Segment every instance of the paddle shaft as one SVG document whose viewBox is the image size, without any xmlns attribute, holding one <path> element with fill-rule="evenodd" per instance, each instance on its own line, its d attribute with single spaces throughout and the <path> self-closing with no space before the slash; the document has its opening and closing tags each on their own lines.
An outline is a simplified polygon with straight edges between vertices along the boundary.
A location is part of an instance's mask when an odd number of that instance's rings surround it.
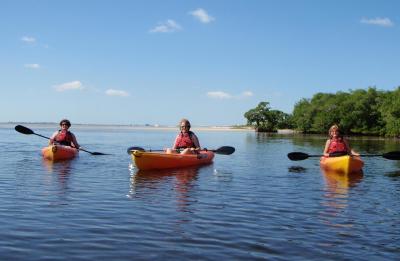
<svg viewBox="0 0 400 261">
<path fill-rule="evenodd" d="M 400 151 L 392 151 L 382 154 L 366 154 L 356 155 L 352 155 L 350 156 L 363 157 L 382 157 L 386 159 L 393 160 L 400 160 Z M 306 153 L 300 152 L 292 152 L 287 155 L 289 159 L 295 161 L 304 160 L 310 157 L 322 157 L 325 155 L 310 155 Z M 338 154 L 336 155 L 334 154 L 329 156 L 333 157 L 344 156 L 339 154 Z"/>
<path fill-rule="evenodd" d="M 46 139 L 50 139 L 49 137 L 39 134 L 36 133 L 30 129 L 26 127 L 21 125 L 17 125 L 15 128 L 16 131 L 21 133 L 24 134 L 28 135 L 32 134 Z M 77 149 L 88 153 L 92 155 L 110 155 L 108 154 L 107 154 L 99 152 L 91 152 L 86 150 L 82 148 L 77 148 Z"/>
<path fill-rule="evenodd" d="M 383 157 L 387 154 L 361 154 L 358 156 L 363 157 Z"/>
<path fill-rule="evenodd" d="M 48 137 L 44 136 L 40 134 L 35 133 L 31 133 L 33 134 L 46 139 L 51 139 Z"/>
<path fill-rule="evenodd" d="M 214 150 L 212 149 L 206 149 L 196 150 L 199 151 L 209 151 L 213 152 L 217 154 L 229 155 L 233 153 L 235 150 L 235 148 L 233 147 L 227 146 L 223 146 L 219 148 Z M 126 150 L 129 155 L 132 151 L 136 150 L 141 151 L 146 151 L 146 150 L 140 147 L 130 147 Z M 150 152 L 155 152 L 159 151 L 162 152 L 166 150 L 163 150 L 158 149 L 156 150 L 147 150 Z M 178 151 L 180 150 L 175 150 Z"/>
</svg>

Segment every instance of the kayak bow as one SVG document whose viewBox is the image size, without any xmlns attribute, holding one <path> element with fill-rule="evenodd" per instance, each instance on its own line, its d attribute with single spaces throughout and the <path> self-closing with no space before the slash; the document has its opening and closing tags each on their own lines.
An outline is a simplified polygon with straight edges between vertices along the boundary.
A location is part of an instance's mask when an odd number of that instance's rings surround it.
<svg viewBox="0 0 400 261">
<path fill-rule="evenodd" d="M 320 165 L 322 169 L 343 173 L 352 173 L 359 172 L 361 171 L 364 164 L 362 160 L 359 156 L 355 156 L 345 155 L 346 156 L 332 157 L 324 157 L 326 156 L 321 157 L 320 161 Z"/>
<path fill-rule="evenodd" d="M 54 161 L 67 160 L 72 159 L 78 155 L 79 151 L 75 148 L 69 146 L 57 145 L 50 145 L 48 146 L 43 148 L 42 151 L 43 158 L 49 160 Z"/>
</svg>

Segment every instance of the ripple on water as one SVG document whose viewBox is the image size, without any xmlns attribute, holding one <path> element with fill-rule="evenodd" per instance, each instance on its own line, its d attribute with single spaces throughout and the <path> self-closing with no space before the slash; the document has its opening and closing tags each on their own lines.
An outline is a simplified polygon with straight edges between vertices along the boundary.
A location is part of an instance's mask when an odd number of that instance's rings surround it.
<svg viewBox="0 0 400 261">
<path fill-rule="evenodd" d="M 75 130 L 81 144 L 89 150 L 113 154 L 106 156 L 93 156 L 85 152 L 70 162 L 50 163 L 42 160 L 39 151 L 47 140 L 16 134 L 14 130 L 0 128 L 0 149 L 2 153 L 0 176 L 1 229 L 0 238 L 8 238 L 0 242 L 0 260 L 44 260 L 84 260 L 105 259 L 132 260 L 167 259 L 210 260 L 225 259 L 246 260 L 250 259 L 275 260 L 395 260 L 399 253 L 399 239 L 398 223 L 400 210 L 398 168 L 398 163 L 378 158 L 365 159 L 364 174 L 360 177 L 346 177 L 338 175 L 327 175 L 320 170 L 318 160 L 314 158 L 292 163 L 286 156 L 290 151 L 302 151 L 312 154 L 320 153 L 325 138 L 302 136 L 257 135 L 251 132 L 198 132 L 203 145 L 209 147 L 228 145 L 237 148 L 233 155 L 217 155 L 211 165 L 185 169 L 143 172 L 136 169 L 126 151 L 129 146 L 160 148 L 168 146 L 176 131 L 110 130 Z M 351 141 L 358 151 L 370 149 L 373 145 Z M 393 145 L 374 141 L 379 150 L 390 151 Z M 40 128 L 38 132 L 48 135 L 52 131 Z"/>
</svg>

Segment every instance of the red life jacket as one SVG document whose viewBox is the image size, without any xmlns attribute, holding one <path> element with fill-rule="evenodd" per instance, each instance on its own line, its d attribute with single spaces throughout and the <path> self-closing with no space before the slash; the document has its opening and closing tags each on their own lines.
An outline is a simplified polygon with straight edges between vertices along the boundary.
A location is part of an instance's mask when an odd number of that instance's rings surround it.
<svg viewBox="0 0 400 261">
<path fill-rule="evenodd" d="M 343 138 L 338 138 L 336 139 L 331 139 L 328 150 L 328 153 L 341 152 L 347 152 L 348 150 L 347 146 L 346 145 L 343 140 Z"/>
<path fill-rule="evenodd" d="M 175 143 L 175 147 L 178 149 L 187 148 L 193 148 L 196 146 L 191 138 L 193 134 L 194 133 L 190 131 L 186 133 L 181 132 L 178 137 Z"/>
<path fill-rule="evenodd" d="M 58 134 L 56 135 L 55 140 L 56 142 L 62 145 L 71 146 L 72 140 L 73 140 L 71 132 L 67 131 L 59 130 Z"/>
</svg>

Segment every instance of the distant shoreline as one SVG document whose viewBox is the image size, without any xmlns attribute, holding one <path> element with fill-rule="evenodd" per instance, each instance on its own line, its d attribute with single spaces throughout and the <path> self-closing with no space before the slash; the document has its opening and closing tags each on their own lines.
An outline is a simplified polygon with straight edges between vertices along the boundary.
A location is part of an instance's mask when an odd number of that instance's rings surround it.
<svg viewBox="0 0 400 261">
<path fill-rule="evenodd" d="M 72 124 L 72 129 L 107 129 L 142 130 L 176 130 L 179 128 L 176 126 L 150 125 L 151 124 L 141 125 L 134 125 L 112 124 Z M 13 128 L 17 125 L 21 125 L 25 126 L 29 128 L 39 128 L 44 129 L 48 128 L 55 129 L 59 128 L 58 123 L 52 123 L 22 122 L 0 122 L 0 128 Z M 233 131 L 254 132 L 254 128 L 248 127 L 224 126 L 193 126 L 192 129 L 194 131 Z"/>
<path fill-rule="evenodd" d="M 171 126 L 149 125 L 150 124 L 142 125 L 125 125 L 121 124 L 117 125 L 107 124 L 73 124 L 72 131 L 77 130 L 134 130 L 157 131 L 178 131 L 178 126 Z M 242 126 L 193 126 L 191 130 L 195 131 L 236 132 L 250 132 L 258 134 L 264 134 L 268 135 L 273 133 L 256 132 L 254 128 L 250 127 Z M 26 122 L 0 122 L 0 129 L 8 128 L 13 129 L 17 125 L 22 125 L 26 127 L 31 128 L 34 132 L 36 128 L 37 129 L 46 129 L 55 130 L 59 129 L 58 123 L 48 123 Z M 294 130 L 288 129 L 279 129 L 275 134 L 286 136 L 298 135 L 303 136 L 314 136 L 323 138 L 327 138 L 325 134 L 304 134 L 300 132 Z M 349 136 L 348 139 L 357 139 L 380 140 L 393 140 L 400 141 L 400 139 L 391 137 L 369 136 L 362 135 L 358 136 Z"/>
</svg>

